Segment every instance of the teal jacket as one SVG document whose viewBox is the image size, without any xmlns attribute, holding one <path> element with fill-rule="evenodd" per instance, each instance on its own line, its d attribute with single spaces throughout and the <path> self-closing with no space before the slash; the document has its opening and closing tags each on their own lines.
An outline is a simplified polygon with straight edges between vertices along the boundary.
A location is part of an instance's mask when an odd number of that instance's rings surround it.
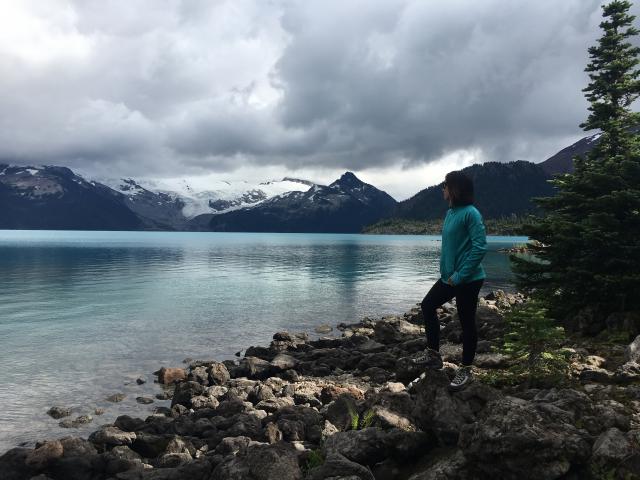
<svg viewBox="0 0 640 480">
<path fill-rule="evenodd" d="M 473 205 L 453 207 L 447 211 L 442 230 L 442 246 L 440 262 L 441 280 L 447 284 L 450 276 L 454 285 L 469 283 L 486 277 L 484 269 L 480 263 L 485 255 L 487 249 L 486 242 L 486 233 L 481 214 Z"/>
</svg>

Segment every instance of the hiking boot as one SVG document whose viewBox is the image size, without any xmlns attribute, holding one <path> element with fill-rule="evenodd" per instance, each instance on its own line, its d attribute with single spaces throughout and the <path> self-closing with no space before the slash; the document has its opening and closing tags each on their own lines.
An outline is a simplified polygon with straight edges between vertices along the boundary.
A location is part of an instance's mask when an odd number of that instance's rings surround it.
<svg viewBox="0 0 640 480">
<path fill-rule="evenodd" d="M 442 369 L 443 365 L 442 359 L 439 352 L 427 347 L 423 353 L 411 359 L 412 364 L 423 368 L 434 369 Z"/>
<path fill-rule="evenodd" d="M 449 386 L 450 390 L 455 391 L 461 390 L 465 387 L 472 381 L 473 377 L 471 366 L 463 366 L 458 369 L 456 374 L 454 378 L 451 382 Z"/>
</svg>

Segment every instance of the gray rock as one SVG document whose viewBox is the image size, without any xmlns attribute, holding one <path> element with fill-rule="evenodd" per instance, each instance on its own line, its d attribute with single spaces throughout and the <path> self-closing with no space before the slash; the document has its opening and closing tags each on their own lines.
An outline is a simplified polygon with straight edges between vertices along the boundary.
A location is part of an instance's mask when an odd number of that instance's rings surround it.
<svg viewBox="0 0 640 480">
<path fill-rule="evenodd" d="M 230 379 L 230 374 L 225 364 L 219 362 L 215 362 L 210 365 L 209 372 L 209 380 L 210 384 L 215 385 L 221 386 L 226 384 Z"/>
<path fill-rule="evenodd" d="M 594 443 L 592 450 L 592 461 L 598 463 L 604 464 L 617 463 L 633 453 L 631 444 L 623 432 L 614 427 L 609 429 L 601 434 Z"/>
<path fill-rule="evenodd" d="M 114 403 L 118 403 L 123 401 L 126 397 L 126 395 L 122 393 L 117 393 L 111 395 L 106 398 L 106 401 Z"/>
<path fill-rule="evenodd" d="M 282 353 L 278 353 L 273 359 L 270 363 L 275 371 L 283 371 L 295 368 L 298 362 L 295 358 L 289 355 Z"/>
<path fill-rule="evenodd" d="M 274 393 L 272 389 L 268 386 L 263 384 L 259 384 L 250 391 L 248 396 L 248 400 L 255 404 L 259 403 L 260 401 L 267 400 L 271 400 L 276 398 Z"/>
<path fill-rule="evenodd" d="M 500 396 L 498 391 L 477 381 L 473 382 L 462 391 L 453 393 L 449 391 L 450 379 L 443 370 L 427 370 L 424 377 L 416 386 L 416 393 L 415 404 L 410 418 L 424 431 L 433 432 L 442 445 L 455 445 L 458 441 L 459 433 L 463 426 L 475 422 L 478 415 L 490 401 L 494 400 Z"/>
<path fill-rule="evenodd" d="M 59 440 L 63 447 L 63 456 L 66 457 L 83 456 L 88 457 L 97 454 L 97 450 L 91 442 L 82 438 L 72 437 L 64 437 Z"/>
<path fill-rule="evenodd" d="M 27 466 L 37 470 L 41 470 L 46 468 L 63 455 L 63 446 L 61 442 L 57 440 L 46 442 L 39 447 L 33 450 L 26 456 L 25 463 Z"/>
<path fill-rule="evenodd" d="M 137 432 L 134 440 L 131 445 L 131 449 L 143 457 L 148 458 L 155 458 L 165 453 L 169 444 L 174 437 L 174 435 L 168 434 L 160 435 L 162 434 L 154 434 L 146 432 Z"/>
<path fill-rule="evenodd" d="M 249 356 L 242 359 L 240 362 L 239 368 L 246 377 L 253 379 L 266 379 L 273 373 L 274 368 L 269 361 L 254 357 Z"/>
<path fill-rule="evenodd" d="M 116 427 L 110 426 L 104 426 L 92 433 L 89 437 L 89 441 L 98 446 L 107 446 L 130 445 L 136 440 L 136 433 L 132 432 L 125 432 Z"/>
<path fill-rule="evenodd" d="M 505 479 L 552 479 L 559 478 L 567 473 L 573 464 L 583 464 L 589 456 L 590 448 L 589 435 L 583 430 L 578 430 L 575 426 L 536 408 L 536 404 L 514 397 L 497 398 L 488 404 L 476 422 L 462 426 L 458 445 L 473 468 L 478 470 L 479 475 L 493 476 Z"/>
<path fill-rule="evenodd" d="M 330 325 L 326 324 L 321 324 L 323 325 L 316 326 L 314 329 L 315 332 L 319 334 L 327 334 L 333 331 L 333 329 Z"/>
<path fill-rule="evenodd" d="M 269 444 L 273 444 L 283 440 L 283 436 L 282 432 L 275 423 L 269 421 L 265 427 L 264 435 L 266 439 Z"/>
<path fill-rule="evenodd" d="M 203 395 L 199 395 L 191 398 L 191 408 L 197 410 L 207 408 L 214 409 L 218 407 L 220 403 L 216 397 L 212 396 Z"/>
<path fill-rule="evenodd" d="M 374 328 L 375 341 L 384 344 L 398 343 L 413 339 L 418 336 L 423 335 L 423 330 L 418 326 L 400 318 L 393 317 L 393 318 L 382 320 L 375 323 Z"/>
<path fill-rule="evenodd" d="M 342 394 L 335 400 L 328 405 L 324 413 L 324 417 L 328 420 L 340 430 L 342 431 L 347 429 L 351 426 L 354 415 L 358 414 L 359 412 L 357 400 L 348 394 Z"/>
<path fill-rule="evenodd" d="M 141 396 L 136 398 L 136 402 L 140 404 L 150 404 L 154 402 L 153 398 Z"/>
<path fill-rule="evenodd" d="M 321 431 L 322 440 L 326 440 L 326 439 L 339 431 L 329 420 L 325 420 L 324 425 Z"/>
<path fill-rule="evenodd" d="M 196 367 L 191 367 L 190 371 L 187 377 L 187 380 L 197 382 L 204 386 L 209 386 L 209 372 L 205 366 L 194 366 Z"/>
<path fill-rule="evenodd" d="M 625 360 L 640 363 L 640 334 L 625 348 Z"/>
<path fill-rule="evenodd" d="M 408 480 L 465 480 L 474 477 L 467 468 L 467 463 L 465 457 L 458 448 L 452 451 L 448 451 L 444 454 L 440 455 L 425 469 L 420 468 L 421 471 L 410 476 Z"/>
<path fill-rule="evenodd" d="M 372 466 L 388 458 L 406 461 L 415 459 L 421 456 L 432 447 L 427 434 L 423 432 L 408 432 L 397 429 L 385 431 L 375 428 L 366 428 L 361 430 L 354 430 L 343 432 L 338 432 L 326 439 L 323 448 L 326 457 L 336 454 L 340 454 L 350 460 L 360 464 Z"/>
<path fill-rule="evenodd" d="M 310 480 L 341 479 L 352 478 L 362 480 L 375 480 L 375 477 L 369 468 L 352 461 L 337 453 L 335 453 L 326 458 L 322 465 L 311 469 L 306 477 Z"/>
<path fill-rule="evenodd" d="M 47 412 L 48 415 L 55 419 L 58 419 L 66 417 L 71 415 L 71 413 L 72 409 L 67 407 L 57 406 L 52 406 Z"/>
<path fill-rule="evenodd" d="M 192 408 L 191 399 L 192 398 L 203 394 L 204 388 L 200 383 L 189 381 L 184 382 L 177 383 L 173 396 L 171 406 L 182 405 L 187 408 Z"/>
<path fill-rule="evenodd" d="M 238 436 L 234 437 L 224 437 L 216 447 L 215 451 L 225 456 L 238 453 L 239 451 L 244 450 L 248 447 L 251 442 L 251 438 L 244 436 Z"/>
<path fill-rule="evenodd" d="M 162 468 L 167 468 L 176 467 L 183 464 L 187 463 L 193 460 L 193 459 L 189 453 L 169 453 L 163 455 L 159 457 L 158 462 L 158 466 Z"/>
<path fill-rule="evenodd" d="M 614 374 L 614 379 L 616 383 L 623 384 L 628 384 L 640 380 L 640 364 L 635 361 L 629 361 L 617 368 Z"/>
<path fill-rule="evenodd" d="M 29 448 L 18 447 L 9 450 L 2 455 L 0 455 L 0 471 L 4 475 L 3 480 L 21 480 L 28 479 L 37 474 L 36 470 L 26 465 L 25 461 L 27 457 L 33 450 Z"/>
<path fill-rule="evenodd" d="M 271 480 L 276 478 L 280 480 L 301 480 L 303 475 L 298 463 L 298 456 L 294 446 L 282 442 L 271 445 L 253 445 L 235 455 L 226 458 L 212 472 L 210 480 Z"/>
<path fill-rule="evenodd" d="M 282 397 L 280 398 L 276 398 L 265 400 L 260 401 L 255 405 L 256 409 L 264 410 L 267 412 L 274 412 L 282 408 L 289 406 L 293 406 L 294 402 L 292 398 L 288 397 Z"/>
<path fill-rule="evenodd" d="M 475 358 L 474 362 L 478 367 L 488 369 L 499 369 L 507 367 L 509 365 L 510 359 L 508 356 L 502 354 L 496 353 L 478 353 Z"/>
<path fill-rule="evenodd" d="M 139 418 L 134 418 L 127 415 L 118 416 L 113 425 L 123 431 L 130 432 L 134 432 L 141 429 L 145 426 L 145 421 Z"/>
<path fill-rule="evenodd" d="M 614 377 L 613 373 L 603 368 L 595 367 L 587 367 L 580 372 L 579 376 L 581 383 L 591 383 L 595 382 L 600 383 L 613 383 Z"/>
</svg>

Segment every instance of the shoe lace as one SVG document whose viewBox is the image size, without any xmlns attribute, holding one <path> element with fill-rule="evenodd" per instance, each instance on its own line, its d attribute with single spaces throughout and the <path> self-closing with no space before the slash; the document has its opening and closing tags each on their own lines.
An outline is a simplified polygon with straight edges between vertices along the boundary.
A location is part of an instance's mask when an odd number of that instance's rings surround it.
<svg viewBox="0 0 640 480">
<path fill-rule="evenodd" d="M 460 368 L 456 374 L 452 382 L 452 383 L 456 384 L 460 384 L 461 383 L 467 378 L 469 374 L 468 370 L 464 368 Z"/>
</svg>

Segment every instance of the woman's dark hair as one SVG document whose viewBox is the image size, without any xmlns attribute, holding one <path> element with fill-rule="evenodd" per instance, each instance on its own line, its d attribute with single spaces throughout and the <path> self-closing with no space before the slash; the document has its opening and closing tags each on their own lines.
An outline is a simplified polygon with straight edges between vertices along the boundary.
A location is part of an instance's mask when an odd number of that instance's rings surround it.
<svg viewBox="0 0 640 480">
<path fill-rule="evenodd" d="M 445 176 L 445 185 L 447 186 L 449 195 L 450 201 L 453 206 L 462 206 L 474 204 L 474 188 L 472 180 L 465 174 L 460 171 L 452 171 Z"/>
</svg>

